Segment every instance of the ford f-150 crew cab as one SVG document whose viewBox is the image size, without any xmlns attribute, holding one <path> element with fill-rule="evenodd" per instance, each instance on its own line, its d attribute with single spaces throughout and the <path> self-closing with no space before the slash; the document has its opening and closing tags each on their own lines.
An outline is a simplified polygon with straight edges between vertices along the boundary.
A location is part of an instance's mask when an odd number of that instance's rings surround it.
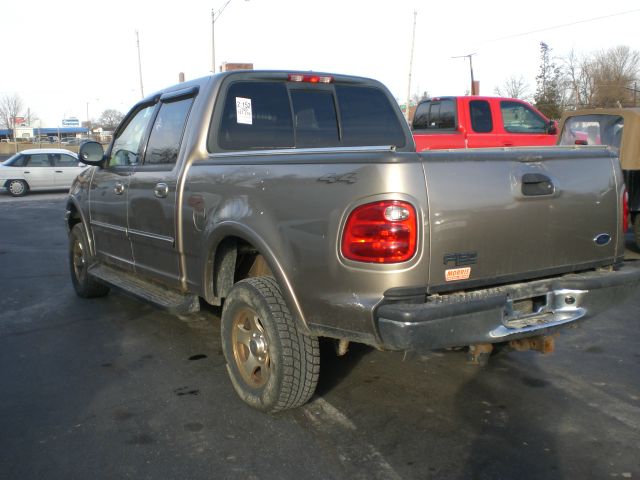
<svg viewBox="0 0 640 480">
<path fill-rule="evenodd" d="M 79 150 L 81 161 L 94 166 L 80 175 L 70 190 L 66 216 L 70 234 L 69 259 L 73 286 L 80 297 L 104 296 L 112 286 L 174 312 L 195 312 L 203 302 L 222 306 L 221 339 L 231 381 L 240 397 L 255 408 L 272 412 L 301 405 L 312 397 L 319 375 L 319 337 L 332 339 L 343 354 L 349 342 L 359 342 L 386 350 L 419 350 L 468 345 L 472 353 L 485 352 L 495 343 L 546 350 L 553 331 L 616 304 L 640 282 L 640 270 L 623 262 L 622 216 L 623 182 L 618 160 L 607 148 L 485 149 L 416 153 L 411 133 L 389 91 L 377 81 L 349 76 L 265 71 L 239 71 L 222 73 L 170 87 L 139 102 L 124 118 L 106 152 L 99 143 L 85 143 Z"/>
<path fill-rule="evenodd" d="M 417 151 L 460 148 L 478 148 L 524 146 L 546 146 L 556 144 L 557 126 L 556 122 L 548 120 L 544 115 L 527 102 L 513 98 L 469 96 L 443 97 L 427 99 L 418 104 L 412 122 L 412 128 Z"/>
</svg>

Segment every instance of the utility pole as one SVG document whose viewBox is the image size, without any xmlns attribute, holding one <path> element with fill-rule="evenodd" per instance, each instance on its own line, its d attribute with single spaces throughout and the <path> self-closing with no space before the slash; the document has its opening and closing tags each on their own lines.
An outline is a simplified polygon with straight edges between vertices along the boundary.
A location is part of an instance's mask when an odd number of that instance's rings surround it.
<svg viewBox="0 0 640 480">
<path fill-rule="evenodd" d="M 216 71 L 215 48 L 215 30 L 214 28 L 215 22 L 220 16 L 232 0 L 227 0 L 226 2 L 216 13 L 214 9 L 211 10 L 211 30 L 212 40 L 211 38 L 212 46 L 212 68 L 211 70 L 215 75 Z"/>
<path fill-rule="evenodd" d="M 468 58 L 469 60 L 470 71 L 471 83 L 471 87 L 470 91 L 471 95 L 473 95 L 477 94 L 475 84 L 473 69 L 472 62 L 472 57 L 477 54 L 475 53 L 464 55 L 451 57 L 454 58 Z"/>
<path fill-rule="evenodd" d="M 214 74 L 216 73 L 216 69 L 215 64 L 216 66 L 215 55 L 215 32 L 214 28 L 215 20 L 215 13 L 214 9 L 211 9 L 211 30 L 212 40 L 211 38 L 212 46 L 212 66 L 211 70 Z"/>
<path fill-rule="evenodd" d="M 138 58 L 139 74 L 140 84 L 141 98 L 145 98 L 144 97 L 143 81 L 142 76 L 141 59 L 140 48 L 139 33 L 136 29 L 135 34 L 136 32 L 136 38 L 137 48 Z"/>
<path fill-rule="evenodd" d="M 406 109 L 405 116 L 408 122 L 409 121 L 410 105 L 411 86 L 412 70 L 412 66 L 414 53 L 415 39 L 417 12 L 418 11 L 414 10 L 413 15 L 414 15 L 413 28 L 410 59 L 408 81 L 408 88 L 407 92 Z"/>
</svg>

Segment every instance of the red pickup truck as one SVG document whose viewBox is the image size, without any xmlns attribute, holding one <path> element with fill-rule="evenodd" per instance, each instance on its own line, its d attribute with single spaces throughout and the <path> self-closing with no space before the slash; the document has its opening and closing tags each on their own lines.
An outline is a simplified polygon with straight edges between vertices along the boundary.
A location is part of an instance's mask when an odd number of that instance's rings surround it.
<svg viewBox="0 0 640 480">
<path fill-rule="evenodd" d="M 557 122 L 548 119 L 540 112 L 527 102 L 515 98 L 471 96 L 440 97 L 424 100 L 418 104 L 412 123 L 412 129 L 417 151 L 441 149 L 555 145 L 557 138 Z"/>
</svg>

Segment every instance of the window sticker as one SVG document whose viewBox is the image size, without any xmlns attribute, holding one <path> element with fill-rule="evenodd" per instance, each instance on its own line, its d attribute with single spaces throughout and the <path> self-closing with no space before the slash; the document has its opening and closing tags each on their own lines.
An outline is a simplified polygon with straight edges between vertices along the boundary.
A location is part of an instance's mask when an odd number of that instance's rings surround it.
<svg viewBox="0 0 640 480">
<path fill-rule="evenodd" d="M 251 99 L 239 97 L 236 97 L 236 116 L 238 124 L 245 124 L 252 125 L 252 106 Z"/>
</svg>

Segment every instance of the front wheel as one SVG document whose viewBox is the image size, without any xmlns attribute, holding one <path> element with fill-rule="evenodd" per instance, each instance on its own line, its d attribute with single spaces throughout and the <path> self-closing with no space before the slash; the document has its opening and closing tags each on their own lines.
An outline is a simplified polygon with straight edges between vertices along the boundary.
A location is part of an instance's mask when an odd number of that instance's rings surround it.
<svg viewBox="0 0 640 480">
<path fill-rule="evenodd" d="M 320 352 L 317 338 L 304 335 L 299 331 L 288 309 L 275 279 L 271 277 L 255 277 L 236 282 L 225 302 L 222 314 L 222 344 L 229 375 L 235 390 L 242 400 L 256 409 L 270 413 L 301 406 L 311 398 L 315 390 L 319 375 Z"/>
<path fill-rule="evenodd" d="M 109 288 L 93 279 L 88 273 L 88 269 L 90 265 L 91 258 L 88 246 L 86 233 L 82 223 L 77 223 L 72 227 L 69 238 L 69 263 L 72 282 L 77 295 L 83 298 L 89 298 L 103 296 L 109 292 Z"/>
<path fill-rule="evenodd" d="M 11 196 L 18 197 L 26 195 L 29 189 L 28 184 L 23 180 L 19 180 L 15 179 L 9 181 L 7 185 L 7 190 Z"/>
</svg>

